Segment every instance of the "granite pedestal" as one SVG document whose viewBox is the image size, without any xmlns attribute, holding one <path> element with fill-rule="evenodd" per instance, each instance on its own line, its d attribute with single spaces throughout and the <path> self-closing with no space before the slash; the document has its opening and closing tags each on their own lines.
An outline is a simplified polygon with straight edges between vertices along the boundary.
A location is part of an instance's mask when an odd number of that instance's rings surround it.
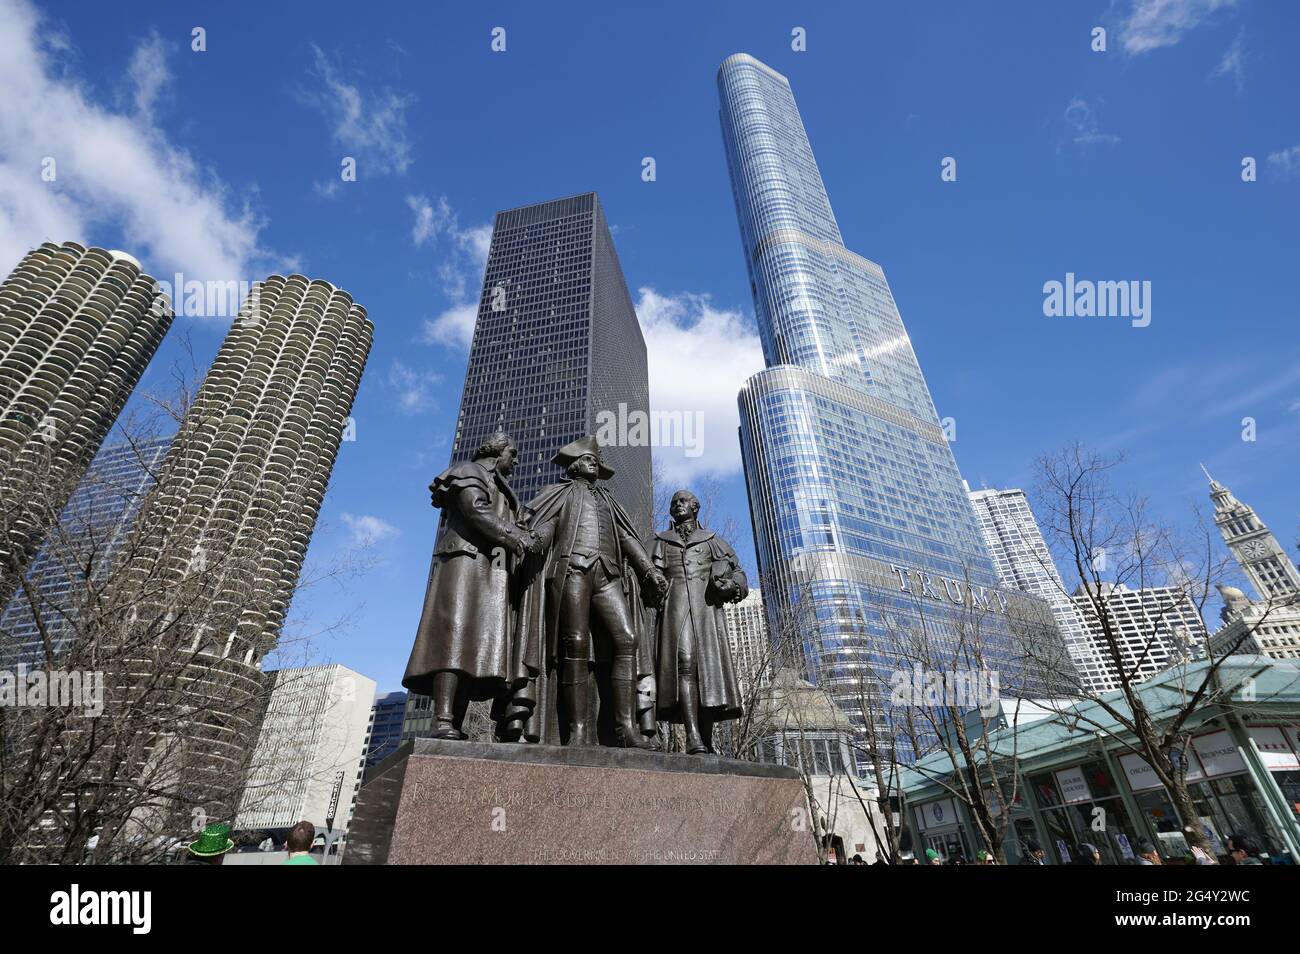
<svg viewBox="0 0 1300 954">
<path fill-rule="evenodd" d="M 418 739 L 404 745 L 380 765 L 360 791 L 349 832 L 343 864 L 577 863 L 590 864 L 816 864 L 803 784 L 793 768 L 717 758 L 622 749 L 479 743 Z"/>
</svg>

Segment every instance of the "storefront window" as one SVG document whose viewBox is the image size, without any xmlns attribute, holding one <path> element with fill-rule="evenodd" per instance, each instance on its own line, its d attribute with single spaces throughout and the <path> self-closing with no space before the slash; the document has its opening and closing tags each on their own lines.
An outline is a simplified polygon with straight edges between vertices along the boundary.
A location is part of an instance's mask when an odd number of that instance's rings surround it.
<svg viewBox="0 0 1300 954">
<path fill-rule="evenodd" d="M 1031 777 L 1031 783 L 1033 787 L 1035 796 L 1042 807 L 1054 806 L 1062 804 L 1054 779 L 1049 773 Z"/>
<path fill-rule="evenodd" d="M 1026 817 L 1017 817 L 1014 821 L 1014 843 L 1008 851 L 1009 860 L 1016 863 L 1025 857 L 1025 846 L 1028 841 L 1039 841 L 1039 836 L 1031 819 Z"/>
<path fill-rule="evenodd" d="M 1285 855 L 1285 848 L 1266 820 L 1267 815 L 1261 794 L 1255 789 L 1248 775 L 1238 774 L 1188 785 L 1199 815 L 1211 820 L 1224 841 L 1231 835 L 1241 835 L 1253 841 L 1275 859 L 1279 859 Z"/>
<path fill-rule="evenodd" d="M 972 857 L 964 830 L 960 828 L 941 833 L 926 834 L 926 848 L 932 848 L 939 853 L 945 864 L 951 864 L 959 859 L 963 862 L 968 862 Z"/>
<path fill-rule="evenodd" d="M 1177 813 L 1169 796 L 1163 788 L 1134 793 L 1135 801 L 1156 833 L 1181 832 L 1181 824 Z"/>
<path fill-rule="evenodd" d="M 1072 864 L 1079 860 L 1073 845 L 1074 834 L 1066 814 L 1058 810 L 1050 810 L 1042 812 L 1045 825 L 1048 831 L 1049 844 L 1044 846 L 1050 864 Z"/>
<path fill-rule="evenodd" d="M 1182 826 L 1178 813 L 1164 788 L 1158 788 L 1134 794 L 1134 799 L 1156 833 L 1159 851 L 1163 858 L 1184 858 L 1191 850 L 1182 831 Z"/>
<path fill-rule="evenodd" d="M 1080 863 L 1086 854 L 1080 845 L 1091 844 L 1096 848 L 1103 864 L 1130 864 L 1135 862 L 1136 854 L 1135 844 L 1144 840 L 1128 815 L 1115 783 L 1104 763 L 1092 762 L 1080 766 L 1034 777 L 1031 783 L 1043 809 L 1042 813 L 1052 845 L 1046 847 L 1053 863 L 1062 864 Z M 1066 805 L 1067 792 L 1072 803 Z"/>
<path fill-rule="evenodd" d="M 1092 793 L 1095 798 L 1113 797 L 1118 796 L 1119 792 L 1106 765 L 1102 762 L 1085 763 L 1081 769 Z"/>
<path fill-rule="evenodd" d="M 1273 778 L 1281 790 L 1297 821 L 1300 821 L 1300 771 L 1281 771 L 1272 773 Z"/>
</svg>

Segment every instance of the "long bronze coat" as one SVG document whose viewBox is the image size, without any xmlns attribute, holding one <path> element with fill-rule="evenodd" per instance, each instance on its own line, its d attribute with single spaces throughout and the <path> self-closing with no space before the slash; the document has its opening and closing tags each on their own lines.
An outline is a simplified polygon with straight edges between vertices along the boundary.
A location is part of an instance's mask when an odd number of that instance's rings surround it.
<svg viewBox="0 0 1300 954">
<path fill-rule="evenodd" d="M 585 490 L 583 483 L 566 478 L 542 489 L 524 509 L 522 525 L 538 533 L 545 550 L 525 561 L 519 576 L 522 588 L 518 625 L 512 656 L 511 697 L 493 709 L 497 720 L 519 719 L 525 739 L 558 745 L 559 729 L 556 719 L 557 688 L 553 676 L 560 653 L 559 624 L 560 599 L 576 528 L 573 516 Z M 623 592 L 629 605 L 638 651 L 637 678 L 654 673 L 647 621 L 638 579 L 650 568 L 650 560 L 627 513 L 602 484 L 595 485 L 595 492 L 610 505 L 616 534 L 615 547 Z M 603 640 L 591 640 L 593 662 L 602 661 Z"/>
<path fill-rule="evenodd" d="M 739 585 L 741 598 L 748 593 L 747 578 L 731 545 L 704 527 L 697 527 L 684 544 L 675 528 L 657 533 L 652 559 L 669 581 L 668 593 L 657 619 L 656 674 L 657 706 L 661 720 L 681 721 L 676 712 L 679 700 L 677 670 L 679 635 L 689 627 L 694 635 L 694 646 L 701 710 L 715 721 L 737 718 L 741 713 L 741 696 L 727 640 L 723 602 L 716 594 L 711 582 L 716 578 L 727 578 Z"/>
<path fill-rule="evenodd" d="M 511 657 L 516 594 L 512 590 L 510 571 L 515 559 L 508 548 L 518 509 L 517 498 L 505 479 L 481 462 L 457 463 L 438 476 L 430 487 L 434 503 L 446 515 L 446 526 L 433 557 L 422 615 L 402 685 L 413 692 L 432 696 L 433 675 L 443 671 L 457 671 L 472 680 L 467 689 L 472 700 L 491 699 L 502 691 L 513 668 Z"/>
</svg>

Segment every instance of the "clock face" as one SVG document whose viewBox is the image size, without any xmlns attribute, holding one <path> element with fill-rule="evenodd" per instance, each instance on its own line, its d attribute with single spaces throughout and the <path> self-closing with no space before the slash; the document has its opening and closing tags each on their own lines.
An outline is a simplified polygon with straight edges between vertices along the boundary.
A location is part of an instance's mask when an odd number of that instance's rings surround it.
<svg viewBox="0 0 1300 954">
<path fill-rule="evenodd" d="M 1248 558 L 1257 559 L 1266 555 L 1269 551 L 1263 542 L 1259 540 L 1248 542 L 1243 548 L 1243 552 Z"/>
</svg>

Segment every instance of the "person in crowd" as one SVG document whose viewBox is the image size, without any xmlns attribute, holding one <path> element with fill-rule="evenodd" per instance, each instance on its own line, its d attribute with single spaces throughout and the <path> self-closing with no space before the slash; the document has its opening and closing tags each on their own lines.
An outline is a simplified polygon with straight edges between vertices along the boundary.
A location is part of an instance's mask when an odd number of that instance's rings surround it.
<svg viewBox="0 0 1300 954">
<path fill-rule="evenodd" d="M 286 845 L 288 857 L 282 864 L 291 865 L 315 865 L 320 864 L 310 854 L 315 836 L 315 829 L 312 823 L 304 820 L 294 825 L 289 834 Z"/>
<path fill-rule="evenodd" d="M 1027 839 L 1024 844 L 1024 850 L 1019 862 L 1020 865 L 1045 865 L 1045 853 L 1039 844 L 1034 839 Z"/>
<path fill-rule="evenodd" d="M 1163 862 L 1153 843 L 1145 840 L 1139 844 L 1137 862 L 1138 866 L 1153 865 L 1161 865 Z"/>
<path fill-rule="evenodd" d="M 980 850 L 977 854 L 977 863 L 981 865 L 996 865 L 996 860 L 993 854 L 986 850 Z"/>
<path fill-rule="evenodd" d="M 926 863 L 929 865 L 942 865 L 943 861 L 937 850 L 930 848 L 925 850 Z"/>
<path fill-rule="evenodd" d="M 1259 853 L 1258 848 L 1252 840 L 1239 835 L 1234 835 L 1229 838 L 1229 855 L 1234 865 L 1263 865 L 1262 860 L 1258 857 Z"/>
<path fill-rule="evenodd" d="M 1079 843 L 1078 850 L 1079 858 L 1077 864 L 1088 866 L 1098 866 L 1102 864 L 1101 854 L 1096 846 L 1090 843 Z"/>
<path fill-rule="evenodd" d="M 215 823 L 205 826 L 198 839 L 187 846 L 186 864 L 221 865 L 223 861 L 224 855 L 234 847 L 234 842 L 229 837 L 230 825 Z"/>
</svg>

